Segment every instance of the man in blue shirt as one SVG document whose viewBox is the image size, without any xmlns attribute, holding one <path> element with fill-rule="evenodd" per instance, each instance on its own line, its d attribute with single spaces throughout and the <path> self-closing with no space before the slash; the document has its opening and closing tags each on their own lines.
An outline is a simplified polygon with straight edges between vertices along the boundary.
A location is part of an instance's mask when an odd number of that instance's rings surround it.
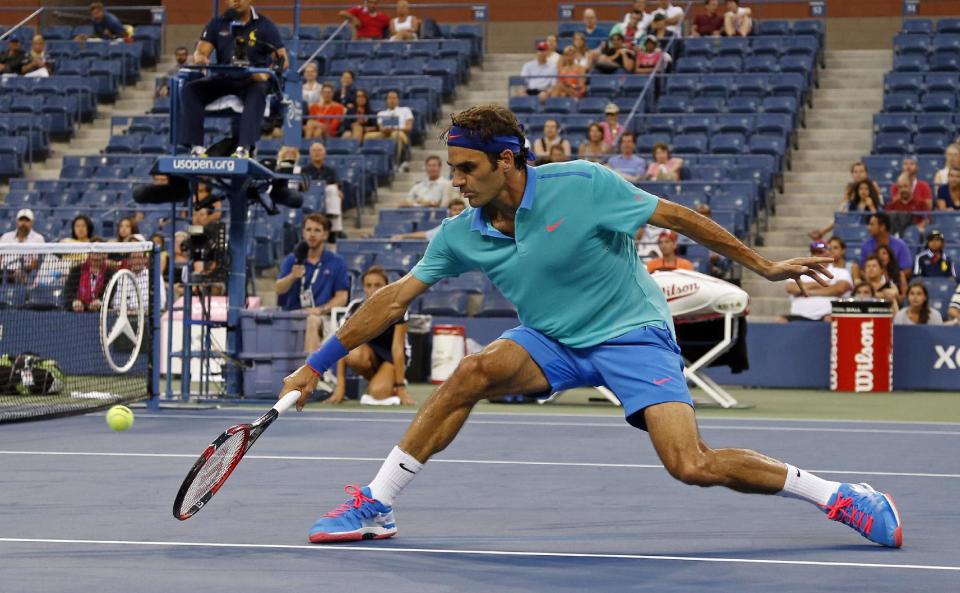
<svg viewBox="0 0 960 593">
<path fill-rule="evenodd" d="M 236 77 L 225 75 L 213 75 L 185 84 L 181 90 L 181 109 L 179 115 L 179 143 L 191 147 L 192 156 L 205 156 L 203 123 L 206 105 L 223 96 L 236 95 L 244 102 L 238 133 L 238 147 L 233 157 L 246 158 L 252 155 L 254 146 L 260 137 L 268 90 L 269 75 L 257 73 L 251 76 Z M 236 58 L 253 67 L 267 67 L 280 62 L 285 70 L 288 65 L 288 57 L 279 31 L 275 25 L 251 6 L 252 0 L 231 0 L 231 9 L 211 20 L 204 29 L 194 54 L 194 65 L 211 64 L 211 54 L 216 50 L 216 64 L 225 65 L 236 63 Z"/>
<path fill-rule="evenodd" d="M 350 282 L 345 262 L 339 255 L 324 249 L 330 230 L 330 223 L 323 214 L 313 213 L 306 215 L 303 225 L 303 241 L 293 253 L 287 255 L 282 262 L 275 286 L 278 298 L 278 305 L 285 310 L 302 310 L 308 312 L 305 340 L 305 351 L 312 351 L 318 347 L 324 337 L 325 324 L 332 308 L 345 306 L 348 301 Z"/>
<path fill-rule="evenodd" d="M 109 12 L 105 11 L 103 4 L 99 2 L 94 2 L 89 7 L 93 29 L 93 37 L 110 40 L 115 39 L 121 39 L 126 37 L 127 33 L 122 23 L 116 16 Z"/>
<path fill-rule="evenodd" d="M 282 392 L 301 391 L 300 409 L 317 384 L 319 375 L 352 349 L 373 338 L 402 316 L 412 301 L 439 280 L 479 268 L 517 309 L 522 326 L 509 330 L 479 353 L 464 358 L 448 380 L 429 398 L 368 487 L 347 487 L 353 499 L 320 519 L 311 528 L 309 538 L 314 543 L 389 538 L 398 532 L 391 504 L 432 455 L 448 447 L 479 400 L 506 394 L 547 394 L 580 386 L 605 385 L 619 397 L 629 424 L 647 431 L 665 468 L 674 477 L 693 486 L 724 486 L 742 492 L 778 495 L 805 500 L 879 544 L 897 547 L 901 544 L 900 520 L 889 497 L 867 486 L 835 483 L 749 450 L 708 448 L 699 433 L 666 298 L 637 257 L 632 238 L 645 223 L 679 232 L 768 279 L 798 281 L 806 276 L 826 286 L 831 257 L 811 256 L 773 262 L 756 253 L 710 219 L 638 189 L 607 168 L 583 160 L 528 168 L 524 135 L 514 115 L 502 106 L 482 105 L 456 114 L 446 136 L 453 184 L 473 208 L 444 222 L 419 263 L 407 276 L 379 290 L 299 369 L 285 379 Z"/>
<path fill-rule="evenodd" d="M 902 240 L 890 234 L 891 222 L 890 216 L 882 211 L 871 215 L 868 222 L 868 232 L 871 236 L 863 244 L 861 249 L 860 266 L 863 266 L 867 257 L 875 254 L 877 247 L 883 245 L 888 246 L 893 253 L 901 270 L 912 271 L 913 259 L 909 246 Z"/>
<path fill-rule="evenodd" d="M 618 173 L 625 179 L 631 183 L 635 183 L 643 179 L 647 165 L 646 161 L 641 157 L 635 154 L 636 143 L 633 133 L 629 132 L 624 132 L 621 136 L 619 146 L 620 150 L 619 154 L 610 157 L 607 162 L 607 166 Z"/>
</svg>

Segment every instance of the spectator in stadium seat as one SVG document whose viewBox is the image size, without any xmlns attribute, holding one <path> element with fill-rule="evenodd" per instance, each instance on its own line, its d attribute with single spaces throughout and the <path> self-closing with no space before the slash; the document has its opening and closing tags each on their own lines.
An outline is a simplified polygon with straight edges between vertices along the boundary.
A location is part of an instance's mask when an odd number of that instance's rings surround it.
<svg viewBox="0 0 960 593">
<path fill-rule="evenodd" d="M 929 306 L 929 292 L 923 281 L 915 281 L 910 284 L 907 294 L 907 300 L 908 306 L 903 308 L 894 316 L 894 325 L 943 325 L 941 313 Z"/>
<path fill-rule="evenodd" d="M 652 153 L 653 159 L 645 173 L 644 178 L 648 180 L 659 181 L 676 181 L 680 179 L 680 170 L 684 163 L 683 158 L 670 158 L 669 147 L 665 143 L 659 142 L 653 146 Z"/>
<path fill-rule="evenodd" d="M 396 162 L 400 163 L 403 159 L 406 147 L 409 143 L 409 135 L 412 130 L 414 122 L 414 115 L 410 108 L 400 105 L 399 92 L 392 90 L 387 93 L 386 100 L 387 109 L 379 111 L 377 115 L 377 131 L 367 133 L 364 139 L 380 138 L 393 139 L 396 145 Z"/>
<path fill-rule="evenodd" d="M 61 241 L 67 243 L 80 242 L 90 242 L 94 235 L 94 224 L 92 220 L 89 216 L 83 214 L 79 214 L 72 219 L 71 224 L 71 236 Z"/>
<path fill-rule="evenodd" d="M 75 265 L 71 268 L 64 283 L 63 300 L 65 308 L 74 312 L 97 311 L 101 310 L 103 295 L 106 287 L 114 272 L 109 265 L 107 254 L 99 252 L 91 252 L 86 255 L 83 262 Z"/>
<path fill-rule="evenodd" d="M 321 99 L 319 103 L 315 103 L 309 106 L 309 116 L 320 119 L 308 119 L 307 129 L 311 135 L 304 134 L 306 138 L 330 138 L 338 136 L 341 124 L 346 113 L 346 107 L 334 100 L 334 86 L 329 83 L 324 83 L 321 87 Z"/>
<path fill-rule="evenodd" d="M 608 39 L 594 53 L 594 70 L 603 74 L 611 74 L 619 72 L 630 73 L 634 71 L 635 63 L 635 52 L 625 45 L 624 35 L 613 31 Z"/>
<path fill-rule="evenodd" d="M 441 230 L 439 225 L 437 227 L 421 231 L 393 235 L 390 240 L 423 240 L 430 241 Z M 467 206 L 465 201 L 459 197 L 452 197 L 447 206 L 447 218 L 452 218 L 458 215 L 465 210 Z"/>
<path fill-rule="evenodd" d="M 91 35 L 81 34 L 76 36 L 74 40 L 82 42 L 88 39 L 101 39 L 106 40 L 123 39 L 127 39 L 131 37 L 131 29 L 123 25 L 119 18 L 113 14 L 105 10 L 103 4 L 99 2 L 94 2 L 89 5 L 89 12 L 93 31 Z"/>
<path fill-rule="evenodd" d="M 571 44 L 574 49 L 574 62 L 584 70 L 584 72 L 588 72 L 592 69 L 593 54 L 587 42 L 587 37 L 580 31 L 574 33 Z"/>
<path fill-rule="evenodd" d="M 139 229 L 137 224 L 132 217 L 124 217 L 119 220 L 117 227 L 117 236 L 114 242 L 125 242 L 132 236 L 139 233 Z"/>
<path fill-rule="evenodd" d="M 533 146 L 534 154 L 537 161 L 541 163 L 546 162 L 551 162 L 550 157 L 551 149 L 555 146 L 559 146 L 563 151 L 565 157 L 571 156 L 572 151 L 570 142 L 564 138 L 559 133 L 559 125 L 557 121 L 553 119 L 549 119 L 544 122 L 543 129 L 543 136 L 534 141 Z"/>
<path fill-rule="evenodd" d="M 671 56 L 667 52 L 663 51 L 662 47 L 654 35 L 647 35 L 635 55 L 635 68 L 634 72 L 640 74 L 649 74 L 655 71 L 663 72 L 672 60 Z"/>
<path fill-rule="evenodd" d="M 705 13 L 698 14 L 694 17 L 691 34 L 692 37 L 698 37 L 711 36 L 718 37 L 723 34 L 725 26 L 725 20 L 723 15 L 719 14 L 718 10 L 719 6 L 719 0 L 705 0 Z"/>
<path fill-rule="evenodd" d="M 362 4 L 338 13 L 339 17 L 349 20 L 353 30 L 353 39 L 383 39 L 391 21 L 388 16 L 376 10 L 380 0 L 366 0 Z"/>
<path fill-rule="evenodd" d="M 578 99 L 583 95 L 585 89 L 586 77 L 585 78 L 586 71 L 583 67 L 576 63 L 575 56 L 575 50 L 573 46 L 567 46 L 560 57 L 560 61 L 558 67 L 556 83 L 549 91 L 549 96 L 556 97 L 567 97 Z"/>
<path fill-rule="evenodd" d="M 947 146 L 945 153 L 944 167 L 938 170 L 935 175 L 933 181 L 933 191 L 938 193 L 940 188 L 947 185 L 949 173 L 951 168 L 960 168 L 960 144 L 955 142 Z"/>
<path fill-rule="evenodd" d="M 649 260 L 646 265 L 648 273 L 652 273 L 658 270 L 672 270 L 676 269 L 693 270 L 694 268 L 692 262 L 675 254 L 676 250 L 677 236 L 673 231 L 665 230 L 659 234 L 658 241 L 658 245 L 661 255 L 660 257 Z"/>
<path fill-rule="evenodd" d="M 339 86 L 335 92 L 335 100 L 345 106 L 349 110 L 356 106 L 356 98 L 357 90 L 354 85 L 355 77 L 353 72 L 349 70 L 345 70 L 341 73 Z"/>
<path fill-rule="evenodd" d="M 867 300 L 872 300 L 877 298 L 875 295 L 874 290 L 871 284 L 867 282 L 859 282 L 854 288 L 851 298 L 858 301 Z"/>
<path fill-rule="evenodd" d="M 603 162 L 611 152 L 611 146 L 604 141 L 604 131 L 601 124 L 594 122 L 589 125 L 586 140 L 579 145 L 578 152 L 579 158 L 589 160 L 595 162 Z"/>
<path fill-rule="evenodd" d="M 304 349 L 309 352 L 319 347 L 322 340 L 332 330 L 329 315 L 332 308 L 346 306 L 350 284 L 345 262 L 339 255 L 324 249 L 330 230 L 330 223 L 323 214 L 311 213 L 304 217 L 302 236 L 309 249 L 304 262 L 298 262 L 295 253 L 288 254 L 282 261 L 275 286 L 279 305 L 283 310 L 302 310 L 308 313 Z"/>
<path fill-rule="evenodd" d="M 52 65 L 48 60 L 45 50 L 45 40 L 41 34 L 35 34 L 32 39 L 30 51 L 27 57 L 26 63 L 21 67 L 21 72 L 25 77 L 34 78 L 49 77 L 52 71 Z"/>
<path fill-rule="evenodd" d="M 11 36 L 7 41 L 8 45 L 6 50 L 0 56 L 0 74 L 19 75 L 27 61 L 27 57 L 21 46 L 19 38 L 15 36 Z"/>
<path fill-rule="evenodd" d="M 338 361 L 336 368 L 338 380 L 333 393 L 324 403 L 337 404 L 343 401 L 346 390 L 345 376 L 348 367 L 368 380 L 367 393 L 360 397 L 361 404 L 384 405 L 413 405 L 414 403 L 407 392 L 405 380 L 406 362 L 409 356 L 410 348 L 407 338 L 407 327 L 408 315 L 405 313 L 402 319 L 392 324 L 378 336 L 352 350 Z M 389 284 L 389 279 L 385 270 L 379 266 L 372 266 L 365 271 L 362 278 L 364 298 L 350 302 L 346 315 L 347 319 L 356 312 L 366 299 L 372 297 L 374 293 Z"/>
<path fill-rule="evenodd" d="M 138 301 L 144 305 L 144 309 L 148 310 L 151 304 L 150 297 L 150 278 L 151 270 L 149 266 L 150 260 L 148 252 L 132 252 L 125 258 L 124 268 L 129 270 L 135 277 L 134 287 L 119 283 L 110 304 L 113 309 L 119 309 L 123 298 L 126 298 L 128 310 L 138 310 L 137 305 Z M 166 296 L 165 279 L 161 275 L 161 284 L 158 288 L 161 311 L 165 309 L 166 303 Z M 136 242 L 140 239 L 132 238 L 130 242 Z"/>
<path fill-rule="evenodd" d="M 301 173 L 311 182 L 318 182 L 324 186 L 338 183 L 337 176 L 335 170 L 325 164 L 325 159 L 327 154 L 325 146 L 319 142 L 315 142 L 310 145 L 309 152 L 310 162 L 302 169 Z"/>
<path fill-rule="evenodd" d="M 344 196 L 335 170 L 325 164 L 326 148 L 322 143 L 315 142 L 310 145 L 309 154 L 310 161 L 301 171 L 307 181 L 308 185 L 316 185 L 322 188 L 325 196 L 324 205 L 324 212 L 331 224 L 330 242 L 335 242 L 335 238 L 342 238 L 346 236 L 343 230 L 342 205 Z"/>
<path fill-rule="evenodd" d="M 361 142 L 368 133 L 377 131 L 375 115 L 370 108 L 369 100 L 369 96 L 366 90 L 361 89 L 357 89 L 355 95 L 355 104 L 352 108 L 348 108 L 346 114 L 346 120 L 349 124 L 349 129 L 345 128 L 343 138 L 354 138 Z"/>
<path fill-rule="evenodd" d="M 952 277 L 956 282 L 958 278 L 955 263 L 946 256 L 943 251 L 945 240 L 943 233 L 938 230 L 934 229 L 928 232 L 926 239 L 926 248 L 917 255 L 913 269 L 913 277 Z"/>
<path fill-rule="evenodd" d="M 880 186 L 874 181 L 869 178 L 869 172 L 867 167 L 863 162 L 857 161 L 850 166 L 851 180 L 846 186 L 843 197 L 837 211 L 840 212 L 847 212 L 851 201 L 858 201 L 859 183 L 868 179 L 875 189 L 870 194 L 874 199 L 876 205 L 876 209 L 880 209 L 883 202 Z M 822 229 L 810 231 L 809 235 L 812 240 L 819 240 L 833 230 L 835 222 L 831 221 L 829 225 Z"/>
<path fill-rule="evenodd" d="M 848 298 L 853 287 L 853 281 L 847 269 L 835 267 L 832 263 L 827 266 L 828 273 L 832 275 L 828 286 L 822 286 L 815 282 L 803 282 L 802 290 L 798 282 L 786 282 L 785 287 L 786 291 L 790 297 L 790 314 L 779 320 L 784 321 L 829 321 L 831 312 L 831 301 L 838 298 Z M 810 244 L 811 255 L 830 256 L 830 251 L 827 245 L 820 241 L 816 241 Z"/>
<path fill-rule="evenodd" d="M 632 3 L 631 9 L 626 12 L 622 18 L 619 24 L 626 25 L 636 14 L 640 14 L 640 20 L 644 21 L 646 15 L 645 11 L 646 7 L 646 0 L 634 0 Z M 642 26 L 646 27 L 646 22 L 644 22 Z"/>
<path fill-rule="evenodd" d="M 425 168 L 426 178 L 419 181 L 411 187 L 405 200 L 400 203 L 400 207 L 422 207 L 431 208 L 446 207 L 457 192 L 453 187 L 450 179 L 442 177 L 443 165 L 441 158 L 435 155 L 430 155 L 425 160 Z"/>
<path fill-rule="evenodd" d="M 641 25 L 644 15 L 641 11 L 633 10 L 627 13 L 627 21 L 615 24 L 610 32 L 610 36 L 617 34 L 621 35 L 624 40 L 624 45 L 629 48 L 633 48 L 643 37 L 645 30 Z"/>
<path fill-rule="evenodd" d="M 612 147 L 613 147 L 616 138 L 624 131 L 624 127 L 619 122 L 619 107 L 614 103 L 608 103 L 605 107 L 604 112 L 605 120 L 599 124 L 603 131 L 603 142 Z"/>
<path fill-rule="evenodd" d="M 917 210 L 931 210 L 933 202 L 933 195 L 929 184 L 925 181 L 918 179 L 918 165 L 917 158 L 912 155 L 903 156 L 901 175 L 894 184 L 891 185 L 890 196 L 891 202 L 896 200 L 900 190 L 899 186 L 901 177 L 905 177 L 909 180 L 909 187 L 911 194 L 910 199 L 925 206 Z"/>
<path fill-rule="evenodd" d="M 954 325 L 960 324 L 960 285 L 959 283 L 951 299 L 948 311 L 948 320 L 945 324 Z"/>
<path fill-rule="evenodd" d="M 570 159 L 569 155 L 566 154 L 561 146 L 555 145 L 550 148 L 549 154 L 546 160 L 547 163 L 553 163 L 564 162 Z"/>
<path fill-rule="evenodd" d="M 863 280 L 871 285 L 876 298 L 883 299 L 891 303 L 894 314 L 899 309 L 900 292 L 896 285 L 884 274 L 883 267 L 879 259 L 876 255 L 867 256 L 862 266 L 863 274 Z"/>
<path fill-rule="evenodd" d="M 606 165 L 630 182 L 635 183 L 642 180 L 647 165 L 645 160 L 641 157 L 635 154 L 635 142 L 633 133 L 629 132 L 625 132 L 620 136 L 619 153 L 609 158 Z"/>
<path fill-rule="evenodd" d="M 546 42 L 541 41 L 536 44 L 537 53 L 535 59 L 527 62 L 522 66 L 521 75 L 524 79 L 525 93 L 530 96 L 538 96 L 542 102 L 547 98 L 550 89 L 556 84 L 557 68 L 548 61 L 550 50 Z"/>
<path fill-rule="evenodd" d="M 724 34 L 731 37 L 738 36 L 748 37 L 752 31 L 752 9 L 740 6 L 739 0 L 726 0 L 726 12 L 724 15 Z"/>
<path fill-rule="evenodd" d="M 937 195 L 937 210 L 960 210 L 960 167 L 951 167 L 948 175 L 946 184 L 939 187 Z"/>
<path fill-rule="evenodd" d="M 900 267 L 892 250 L 888 245 L 879 245 L 874 253 L 880 262 L 885 274 L 898 289 L 902 298 L 906 293 L 907 283 L 911 268 L 904 269 Z"/>
<path fill-rule="evenodd" d="M 156 87 L 155 96 L 160 97 L 164 97 L 169 95 L 169 79 L 176 76 L 182 67 L 189 64 L 190 53 L 187 47 L 183 46 L 178 46 L 174 52 L 175 64 L 160 81 Z"/>
<path fill-rule="evenodd" d="M 889 245 L 895 256 L 900 269 L 910 269 L 913 261 L 909 246 L 902 240 L 890 234 L 891 225 L 889 216 L 885 213 L 879 212 L 870 216 L 867 228 L 870 238 L 865 241 L 861 250 L 861 268 L 865 262 L 867 257 L 873 254 L 879 245 Z"/>
<path fill-rule="evenodd" d="M 420 26 L 420 20 L 416 17 L 410 14 L 409 3 L 405 0 L 398 0 L 396 4 L 396 10 L 397 16 L 391 19 L 389 23 L 389 29 L 390 39 L 394 41 L 411 41 L 417 39 Z"/>
<path fill-rule="evenodd" d="M 301 92 L 301 101 L 306 104 L 306 114 L 309 115 L 314 105 L 320 105 L 322 98 L 321 93 L 322 85 L 318 80 L 319 68 L 315 62 L 309 62 L 304 68 L 302 77 Z M 303 137 L 307 138 L 322 137 L 323 129 L 323 123 L 317 119 L 305 119 L 303 126 Z"/>
<path fill-rule="evenodd" d="M 24 208 L 17 212 L 15 229 L 0 235 L 0 243 L 13 243 L 36 244 L 44 243 L 45 239 L 41 234 L 33 230 L 35 217 L 32 209 Z M 0 267 L 7 282 L 20 282 L 27 283 L 31 273 L 39 266 L 39 260 L 36 256 L 20 255 L 5 255 L 0 257 Z"/>
<path fill-rule="evenodd" d="M 905 173 L 899 176 L 896 184 L 891 192 L 891 200 L 885 207 L 886 212 L 912 213 L 931 211 L 931 200 L 920 197 L 924 192 L 912 191 L 910 177 Z M 890 217 L 893 222 L 892 229 L 901 231 L 912 223 L 922 229 L 927 221 L 927 216 L 905 216 L 900 214 Z M 925 191 L 929 193 L 929 185 Z"/>
<path fill-rule="evenodd" d="M 592 45 L 597 45 L 601 43 L 609 36 L 609 32 L 606 28 L 599 24 L 595 11 L 590 8 L 586 8 L 583 13 L 583 32 L 587 41 L 593 41 Z"/>
<path fill-rule="evenodd" d="M 558 48 L 558 41 L 556 35 L 550 34 L 545 39 L 545 43 L 547 44 L 548 52 L 547 61 L 555 67 L 559 68 L 560 58 L 561 60 L 561 54 Z"/>
<path fill-rule="evenodd" d="M 858 263 L 846 259 L 846 243 L 842 238 L 834 236 L 827 242 L 831 254 L 834 260 L 833 265 L 838 268 L 842 268 L 848 271 L 855 282 L 860 278 L 860 271 Z"/>
<path fill-rule="evenodd" d="M 682 32 L 684 9 L 679 6 L 673 6 L 671 0 L 657 0 L 658 6 L 646 17 L 650 24 L 656 19 L 657 15 L 662 15 L 666 26 L 671 36 L 682 37 Z"/>
<path fill-rule="evenodd" d="M 656 13 L 653 18 L 646 34 L 655 38 L 661 47 L 665 49 L 670 40 L 674 37 L 674 33 L 672 29 L 667 26 L 667 18 L 661 13 Z"/>
</svg>

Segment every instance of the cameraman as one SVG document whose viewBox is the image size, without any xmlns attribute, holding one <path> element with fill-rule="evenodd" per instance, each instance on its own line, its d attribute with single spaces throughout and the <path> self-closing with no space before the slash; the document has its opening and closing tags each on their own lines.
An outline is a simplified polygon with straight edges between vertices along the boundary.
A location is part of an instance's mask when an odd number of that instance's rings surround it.
<svg viewBox="0 0 960 593">
<path fill-rule="evenodd" d="M 318 348 L 326 334 L 332 330 L 329 313 L 333 307 L 342 307 L 347 304 L 350 282 L 344 260 L 338 255 L 324 249 L 330 230 L 329 220 L 323 214 L 314 213 L 304 216 L 303 241 L 292 253 L 287 255 L 282 262 L 275 286 L 279 305 L 283 310 L 305 310 L 308 314 L 304 348 L 308 353 Z"/>
<path fill-rule="evenodd" d="M 241 64 L 253 67 L 268 67 L 275 63 L 285 70 L 289 64 L 278 28 L 264 16 L 257 13 L 251 5 L 252 0 L 229 0 L 230 9 L 210 21 L 203 31 L 193 56 L 195 65 L 210 65 L 210 54 L 215 50 L 218 65 Z M 238 133 L 238 146 L 233 156 L 239 158 L 249 158 L 259 137 L 270 77 L 262 73 L 249 76 L 212 75 L 185 85 L 181 88 L 180 144 L 191 145 L 191 156 L 205 156 L 203 119 L 206 105 L 218 98 L 229 95 L 237 95 L 245 102 Z"/>
</svg>

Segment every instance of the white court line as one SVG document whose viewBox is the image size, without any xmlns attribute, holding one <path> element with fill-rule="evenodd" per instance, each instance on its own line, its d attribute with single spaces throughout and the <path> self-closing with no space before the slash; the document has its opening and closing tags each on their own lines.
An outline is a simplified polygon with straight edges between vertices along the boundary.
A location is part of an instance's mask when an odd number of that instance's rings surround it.
<svg viewBox="0 0 960 593">
<path fill-rule="evenodd" d="M 320 553 L 339 552 L 355 553 L 360 551 L 393 554 L 415 553 L 426 554 L 525 557 L 610 559 L 697 562 L 834 567 L 848 567 L 874 569 L 894 569 L 936 571 L 960 571 L 960 566 L 872 563 L 827 561 L 815 561 L 712 557 L 656 555 L 563 552 L 547 552 L 491 550 L 366 546 L 359 545 L 335 546 L 280 544 L 256 544 L 204 542 L 106 540 L 23 538 L 10 538 L 0 537 L 0 543 L 31 543 L 174 547 L 292 550 L 312 550 Z"/>
<path fill-rule="evenodd" d="M 606 468 L 645 469 L 664 469 L 661 464 L 631 464 L 609 463 L 493 460 L 439 459 L 433 458 L 430 463 L 494 465 Z M 194 458 L 198 455 L 167 453 L 94 452 L 58 451 L 28 451 L 0 450 L 0 455 L 72 456 L 89 457 L 132 457 L 155 458 Z M 303 461 L 383 462 L 383 458 L 375 457 L 307 456 L 273 455 L 245 455 L 244 459 Z M 866 471 L 856 470 L 831 470 L 809 469 L 810 472 L 820 474 L 848 474 L 882 476 L 928 478 L 960 478 L 960 474 L 934 473 Z"/>
<path fill-rule="evenodd" d="M 740 430 L 751 431 L 816 432 L 876 434 L 898 434 L 952 436 L 960 436 L 960 431 L 936 430 L 884 429 L 812 427 L 780 426 L 747 426 L 713 425 L 708 421 L 698 423 L 700 428 L 706 430 Z M 502 420 L 486 420 L 470 419 L 467 425 L 497 425 L 608 428 L 630 428 L 621 418 L 616 422 L 575 422 Z M 284 421 L 317 422 L 401 423 L 408 424 L 410 419 L 402 418 L 316 417 L 290 416 Z M 250 415 L 225 415 L 219 414 L 215 416 L 200 414 L 162 414 L 138 413 L 137 418 L 163 418 L 249 420 Z"/>
</svg>

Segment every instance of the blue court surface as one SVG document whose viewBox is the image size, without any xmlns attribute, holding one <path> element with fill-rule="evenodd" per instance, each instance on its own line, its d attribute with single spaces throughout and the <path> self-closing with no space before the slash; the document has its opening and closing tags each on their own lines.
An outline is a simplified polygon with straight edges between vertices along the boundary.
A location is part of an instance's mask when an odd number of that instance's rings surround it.
<svg viewBox="0 0 960 593">
<path fill-rule="evenodd" d="M 661 467 L 645 434 L 610 416 L 476 413 L 451 447 L 429 463 L 395 506 L 399 535 L 392 540 L 332 546 L 309 545 L 306 531 L 316 518 L 344 500 L 343 484 L 368 482 L 411 418 L 413 413 L 326 410 L 287 414 L 267 431 L 207 507 L 185 523 L 171 517 L 172 501 L 183 477 L 203 447 L 230 424 L 253 421 L 259 410 L 138 411 L 135 427 L 128 433 L 111 433 L 101 414 L 0 427 L 0 589 L 5 593 L 240 591 L 373 591 L 394 593 L 538 591 L 921 592 L 960 591 L 960 513 L 956 504 L 960 483 L 960 424 L 701 419 L 704 438 L 713 446 L 750 447 L 837 480 L 866 481 L 894 495 L 904 519 L 904 547 L 897 551 L 876 546 L 803 502 L 685 486 L 671 479 Z"/>
</svg>

